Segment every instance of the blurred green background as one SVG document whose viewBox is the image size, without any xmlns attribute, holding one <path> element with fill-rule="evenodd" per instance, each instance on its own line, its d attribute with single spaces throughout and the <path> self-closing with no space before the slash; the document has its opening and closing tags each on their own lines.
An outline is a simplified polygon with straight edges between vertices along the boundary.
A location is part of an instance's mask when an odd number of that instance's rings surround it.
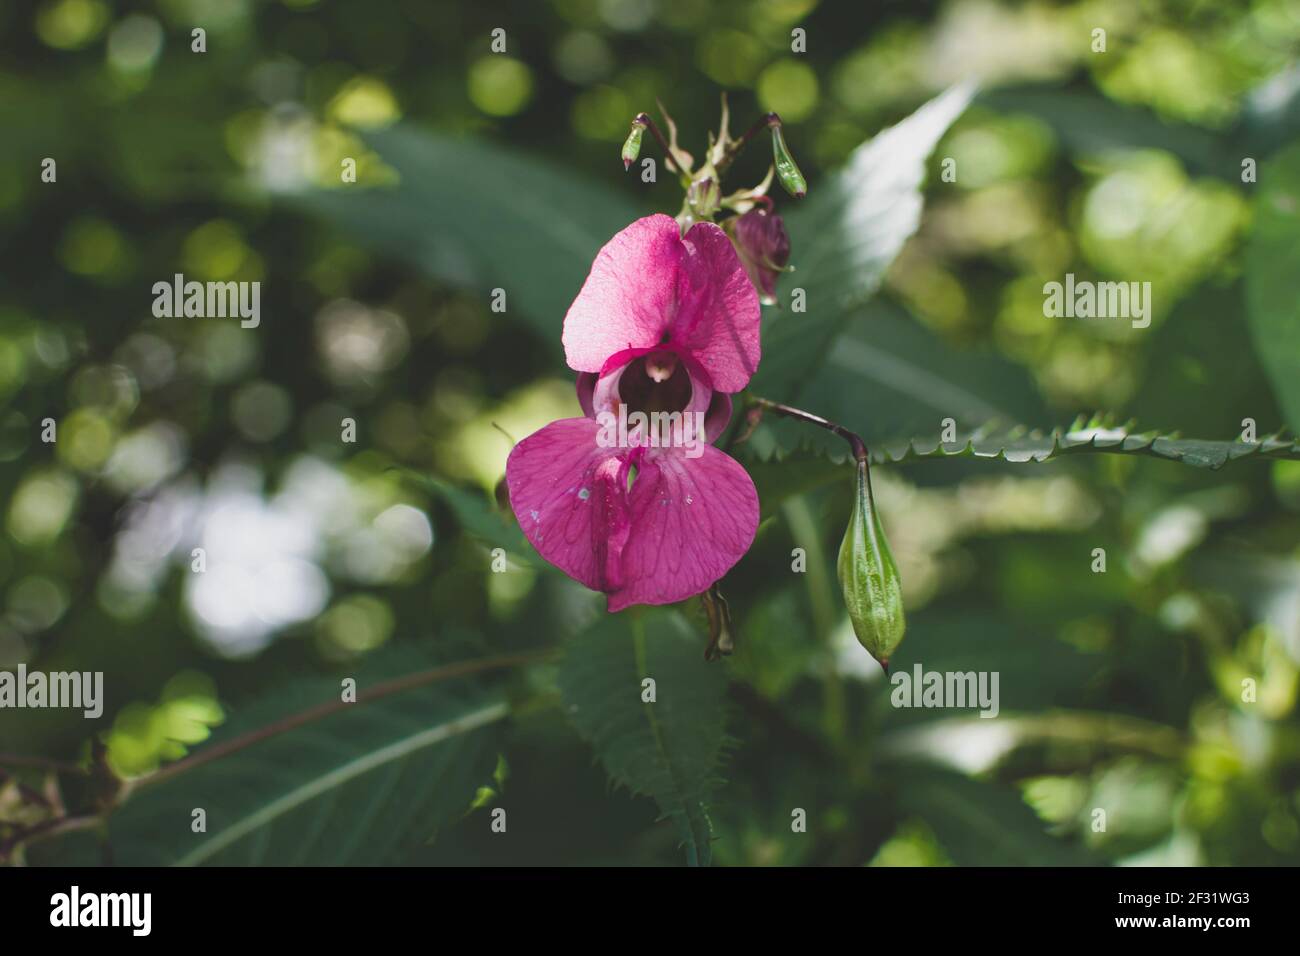
<svg viewBox="0 0 1300 956">
<path fill-rule="evenodd" d="M 561 319 L 585 272 L 535 277 L 555 240 L 540 223 L 613 223 L 574 241 L 586 258 L 631 215 L 678 210 L 680 187 L 624 173 L 617 153 L 631 117 L 662 99 L 697 157 L 727 90 L 735 129 L 774 109 L 810 183 L 810 199 L 859 144 L 958 81 L 979 80 L 982 92 L 930 156 L 922 225 L 840 335 L 833 375 L 775 397 L 851 421 L 871 442 L 937 434 L 942 417 L 1052 427 L 1099 409 L 1152 428 L 1231 442 L 1249 416 L 1263 435 L 1289 424 L 1246 320 L 1251 262 L 1270 279 L 1297 273 L 1254 238 L 1259 183 L 1241 181 L 1243 157 L 1295 172 L 1300 6 L 1295 0 L 837 3 L 809 0 L 552 0 L 530 4 L 48 0 L 0 7 L 0 103 L 0 666 L 105 671 L 106 714 L 93 726 L 70 711 L 0 711 L 0 754 L 76 763 L 99 732 L 117 774 L 142 775 L 305 689 L 305 703 L 336 695 L 340 679 L 563 646 L 604 613 L 599 598 L 510 548 L 489 502 L 513 439 L 578 410 L 558 346 Z M 1247 460 L 1214 472 L 1167 461 L 1096 454 L 1037 465 L 957 459 L 876 469 L 877 493 L 904 581 L 910 628 L 895 667 L 1000 672 L 1001 715 L 891 709 L 881 672 L 853 638 L 829 572 L 850 509 L 849 476 L 783 500 L 724 586 L 738 628 L 738 653 L 715 669 L 727 736 L 710 803 L 714 859 L 723 864 L 1300 863 L 1300 726 L 1295 713 L 1300 642 L 1300 464 Z M 510 711 L 424 775 L 390 781 L 397 804 L 446 803 L 415 837 L 325 861 L 675 864 L 679 838 L 650 799 L 613 787 L 569 721 L 552 660 L 459 681 L 456 693 L 502 695 Z M 1153 282 L 1153 326 L 1043 317 L 1042 286 L 1065 275 Z M 261 324 L 152 316 L 153 283 L 185 278 L 262 282 Z M 15 759 L 0 781 L 0 839 L 51 814 L 46 771 Z M 319 823 L 333 847 L 381 845 L 364 786 L 356 809 Z M 752 186 L 769 162 L 761 145 L 743 155 L 727 186 Z M 243 862 L 317 861 L 300 838 Z M 954 386 L 956 405 L 927 393 L 922 372 Z M 154 850 L 189 833 L 188 812 L 174 834 L 154 821 Z M 492 573 L 492 546 L 512 550 L 508 573 Z M 808 574 L 790 573 L 792 547 L 810 551 Z M 71 813 L 80 773 L 58 776 Z M 495 287 L 516 298 L 503 315 L 489 309 Z M 339 182 L 342 158 L 357 159 L 358 184 Z M 489 828 L 496 806 L 509 811 L 507 834 Z M 806 29 L 807 53 L 790 52 L 793 28 Z M 492 29 L 506 30 L 507 53 L 490 52 Z M 58 442 L 41 442 L 43 419 L 57 420 Z M 342 419 L 356 420 L 357 442 L 340 442 Z M 956 159 L 956 183 L 940 179 L 942 158 Z M 57 182 L 41 182 L 44 158 L 57 160 Z M 206 53 L 191 50 L 192 28 L 206 29 Z M 793 809 L 806 810 L 808 832 L 791 831 Z M 399 188 L 387 205 L 359 190 Z M 336 740 L 370 739 L 340 724 Z"/>
</svg>

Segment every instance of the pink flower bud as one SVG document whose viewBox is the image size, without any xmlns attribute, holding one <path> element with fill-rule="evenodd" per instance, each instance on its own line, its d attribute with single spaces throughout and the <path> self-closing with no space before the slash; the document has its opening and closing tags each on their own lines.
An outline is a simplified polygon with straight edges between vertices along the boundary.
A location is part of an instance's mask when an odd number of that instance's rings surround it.
<svg viewBox="0 0 1300 956">
<path fill-rule="evenodd" d="M 742 215 L 729 219 L 724 224 L 745 269 L 764 304 L 770 305 L 776 302 L 775 290 L 777 278 L 786 269 L 790 254 L 790 243 L 781 217 L 760 204 Z"/>
</svg>

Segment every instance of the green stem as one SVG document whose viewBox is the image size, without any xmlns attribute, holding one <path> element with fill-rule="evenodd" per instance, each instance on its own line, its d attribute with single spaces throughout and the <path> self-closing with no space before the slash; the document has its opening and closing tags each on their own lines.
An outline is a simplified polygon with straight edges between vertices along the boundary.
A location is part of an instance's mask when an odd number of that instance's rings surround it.
<svg viewBox="0 0 1300 956">
<path fill-rule="evenodd" d="M 752 405 L 776 414 L 819 426 L 834 433 L 848 442 L 856 461 L 866 464 L 869 473 L 869 451 L 863 439 L 857 434 L 838 424 L 816 415 L 797 408 L 760 397 L 751 395 L 749 400 Z"/>
<path fill-rule="evenodd" d="M 823 721 L 826 732 L 837 748 L 843 747 L 847 740 L 847 705 L 843 682 L 835 663 L 835 650 L 832 641 L 837 616 L 835 595 L 828 563 L 825 556 L 817 523 L 804 497 L 796 496 L 781 506 L 795 541 L 806 543 L 807 583 L 815 633 L 826 657 L 827 671 L 823 704 Z"/>
<path fill-rule="evenodd" d="M 678 168 L 673 155 L 673 151 L 669 143 L 648 113 L 642 112 L 635 117 L 633 122 L 649 130 L 660 146 L 668 160 L 670 171 L 678 172 Z"/>
<path fill-rule="evenodd" d="M 761 117 L 738 139 L 733 141 L 716 167 L 717 171 L 721 174 L 735 159 L 752 138 L 760 131 L 774 126 L 781 127 L 780 117 L 774 112 L 770 112 Z"/>
<path fill-rule="evenodd" d="M 800 496 L 782 507 L 793 532 L 798 539 L 815 542 L 817 546 L 808 558 L 809 590 L 813 606 L 814 620 L 827 656 L 827 677 L 824 718 L 828 732 L 839 748 L 847 747 L 847 708 L 844 686 L 837 667 L 832 639 L 835 620 L 835 596 L 821 546 L 821 539 L 807 504 Z M 870 474 L 869 450 L 861 437 L 847 428 L 807 411 L 757 396 L 749 396 L 751 412 L 744 437 L 758 424 L 754 413 L 769 412 L 821 427 L 841 437 L 849 444 L 855 459 L 864 469 L 868 499 L 873 501 Z"/>
</svg>

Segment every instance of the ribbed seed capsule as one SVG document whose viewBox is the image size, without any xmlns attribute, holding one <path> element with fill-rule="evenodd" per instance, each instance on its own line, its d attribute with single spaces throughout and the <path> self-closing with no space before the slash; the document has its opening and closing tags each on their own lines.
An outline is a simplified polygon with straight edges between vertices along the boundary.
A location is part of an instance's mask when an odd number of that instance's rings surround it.
<svg viewBox="0 0 1300 956">
<path fill-rule="evenodd" d="M 857 638 L 866 650 L 887 669 L 889 660 L 904 636 L 905 624 L 900 579 L 874 505 L 866 461 L 859 461 L 853 510 L 838 558 L 838 572 L 847 609 Z"/>
</svg>

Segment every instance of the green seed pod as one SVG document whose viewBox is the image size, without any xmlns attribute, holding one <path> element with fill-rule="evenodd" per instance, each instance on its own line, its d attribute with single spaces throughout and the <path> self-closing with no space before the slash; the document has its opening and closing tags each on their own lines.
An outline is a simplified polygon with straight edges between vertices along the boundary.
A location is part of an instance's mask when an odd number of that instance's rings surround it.
<svg viewBox="0 0 1300 956">
<path fill-rule="evenodd" d="M 636 160 L 640 153 L 642 138 L 645 127 L 634 121 L 629 134 L 622 148 L 622 157 L 626 171 Z"/>
<path fill-rule="evenodd" d="M 773 140 L 774 158 L 777 175 L 782 185 L 788 193 L 796 198 L 802 198 L 807 192 L 806 180 L 794 160 L 786 145 L 780 126 L 774 123 L 771 127 Z"/>
<path fill-rule="evenodd" d="M 858 464 L 854 506 L 838 558 L 838 572 L 847 609 L 857 638 L 867 651 L 887 670 L 888 662 L 904 636 L 905 624 L 900 579 L 874 505 L 867 465 L 862 460 Z"/>
</svg>

